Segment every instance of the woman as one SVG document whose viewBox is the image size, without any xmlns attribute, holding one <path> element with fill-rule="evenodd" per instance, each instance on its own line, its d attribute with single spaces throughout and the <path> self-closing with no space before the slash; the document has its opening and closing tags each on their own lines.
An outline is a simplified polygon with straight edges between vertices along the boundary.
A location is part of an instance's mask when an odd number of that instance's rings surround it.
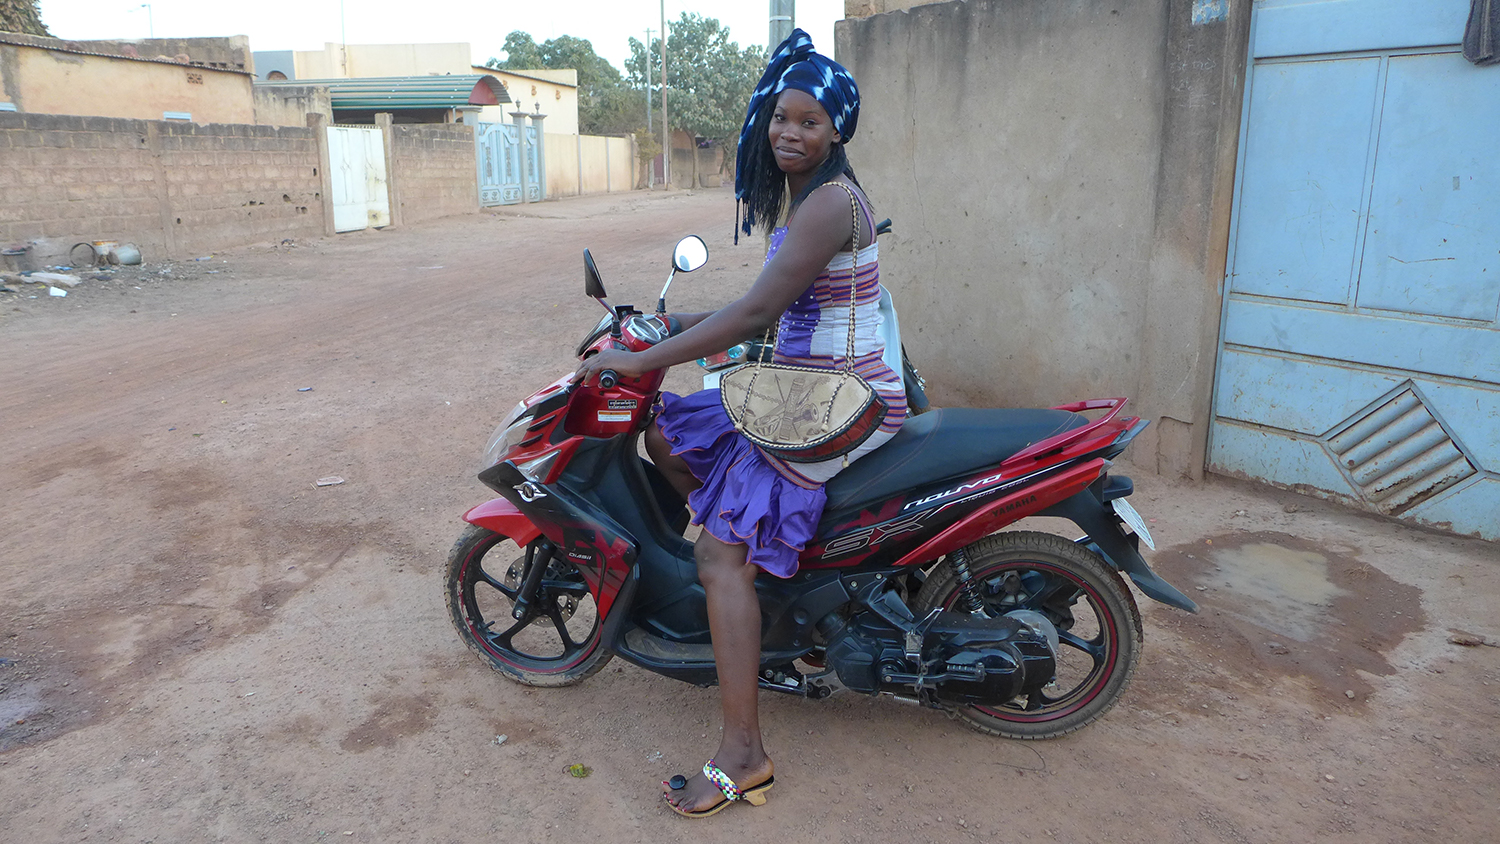
<svg viewBox="0 0 1500 844">
<path fill-rule="evenodd" d="M 902 381 L 882 360 L 877 253 L 870 210 L 843 150 L 856 129 L 859 107 L 858 90 L 845 68 L 814 52 L 808 35 L 799 29 L 777 48 L 750 102 L 741 135 L 736 180 L 736 199 L 745 209 L 743 228 L 749 234 L 758 221 L 770 233 L 768 259 L 748 294 L 716 312 L 677 316 L 686 330 L 644 352 L 605 351 L 583 362 L 578 377 L 589 380 L 606 368 L 628 377 L 706 356 L 758 335 L 778 321 L 776 361 L 834 369 L 846 368 L 850 286 L 856 293 L 855 367 L 890 406 L 880 430 L 846 458 L 811 464 L 789 464 L 764 453 L 736 432 L 714 389 L 682 397 L 666 393 L 655 426 L 647 431 L 647 449 L 655 463 L 688 502 L 703 530 L 694 548 L 700 580 L 705 590 L 722 705 L 723 727 L 720 746 L 700 775 L 663 784 L 668 803 L 681 815 L 705 817 L 744 797 L 758 806 L 773 782 L 773 766 L 763 747 L 756 708 L 761 618 L 753 580 L 761 569 L 785 579 L 795 573 L 799 553 L 814 534 L 825 503 L 823 485 L 843 467 L 892 437 L 907 412 Z M 858 201 L 859 255 L 851 254 L 855 233 L 850 190 Z M 790 214 L 784 227 L 774 226 L 785 208 Z"/>
</svg>

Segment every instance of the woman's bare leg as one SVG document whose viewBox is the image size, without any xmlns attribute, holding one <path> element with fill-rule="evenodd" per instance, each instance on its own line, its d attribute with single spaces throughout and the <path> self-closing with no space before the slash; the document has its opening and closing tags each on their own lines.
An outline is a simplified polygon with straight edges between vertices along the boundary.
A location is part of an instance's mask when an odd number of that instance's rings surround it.
<svg viewBox="0 0 1500 844">
<path fill-rule="evenodd" d="M 773 765 L 764 750 L 758 719 L 758 675 L 760 656 L 761 618 L 754 581 L 759 568 L 747 562 L 747 547 L 742 544 L 728 544 L 704 531 L 694 545 L 699 575 L 706 594 L 711 636 L 719 682 L 723 723 L 721 743 L 713 758 L 717 766 L 742 788 L 757 786 L 772 775 Z M 668 799 L 684 811 L 706 810 L 724 799 L 721 793 L 699 773 L 680 791 L 667 790 Z"/>
<path fill-rule="evenodd" d="M 658 424 L 654 422 L 645 433 L 646 450 L 652 461 L 678 493 L 685 499 L 701 486 L 701 482 L 694 476 L 682 457 L 671 454 L 671 446 L 662 433 Z"/>
</svg>

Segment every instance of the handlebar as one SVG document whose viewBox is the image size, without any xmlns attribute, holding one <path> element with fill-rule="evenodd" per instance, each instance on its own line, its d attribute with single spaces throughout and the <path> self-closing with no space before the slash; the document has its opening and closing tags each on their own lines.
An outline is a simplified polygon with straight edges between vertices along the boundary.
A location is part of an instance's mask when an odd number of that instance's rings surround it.
<svg viewBox="0 0 1500 844">
<path fill-rule="evenodd" d="M 607 369 L 600 372 L 598 378 L 598 384 L 600 388 L 605 389 L 613 388 L 617 384 L 619 379 L 617 373 L 612 370 Z"/>
</svg>

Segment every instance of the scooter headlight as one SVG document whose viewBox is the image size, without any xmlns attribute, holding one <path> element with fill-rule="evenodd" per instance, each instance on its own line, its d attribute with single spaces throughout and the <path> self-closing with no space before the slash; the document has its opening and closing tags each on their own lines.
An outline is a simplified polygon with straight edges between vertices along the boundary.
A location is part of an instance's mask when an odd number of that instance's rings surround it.
<svg viewBox="0 0 1500 844">
<path fill-rule="evenodd" d="M 533 418 L 530 408 L 522 403 L 516 406 L 493 432 L 486 447 L 484 459 L 484 469 L 493 466 L 505 457 L 505 455 L 525 438 Z"/>
</svg>

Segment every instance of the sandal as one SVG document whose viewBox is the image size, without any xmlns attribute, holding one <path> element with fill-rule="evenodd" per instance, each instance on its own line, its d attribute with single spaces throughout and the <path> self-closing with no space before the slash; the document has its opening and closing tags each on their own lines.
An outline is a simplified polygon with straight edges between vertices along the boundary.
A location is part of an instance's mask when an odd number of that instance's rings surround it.
<svg viewBox="0 0 1500 844">
<path fill-rule="evenodd" d="M 765 793 L 774 786 L 774 774 L 763 782 L 748 789 L 742 789 L 710 759 L 703 767 L 702 772 L 705 778 L 713 785 L 719 789 L 726 799 L 707 809 L 696 811 L 685 811 L 669 801 L 667 806 L 680 815 L 691 818 L 705 818 L 715 814 L 734 802 L 743 800 L 753 806 L 763 805 L 766 801 Z M 685 777 L 678 774 L 665 784 L 675 791 L 686 787 L 687 781 Z"/>
</svg>

